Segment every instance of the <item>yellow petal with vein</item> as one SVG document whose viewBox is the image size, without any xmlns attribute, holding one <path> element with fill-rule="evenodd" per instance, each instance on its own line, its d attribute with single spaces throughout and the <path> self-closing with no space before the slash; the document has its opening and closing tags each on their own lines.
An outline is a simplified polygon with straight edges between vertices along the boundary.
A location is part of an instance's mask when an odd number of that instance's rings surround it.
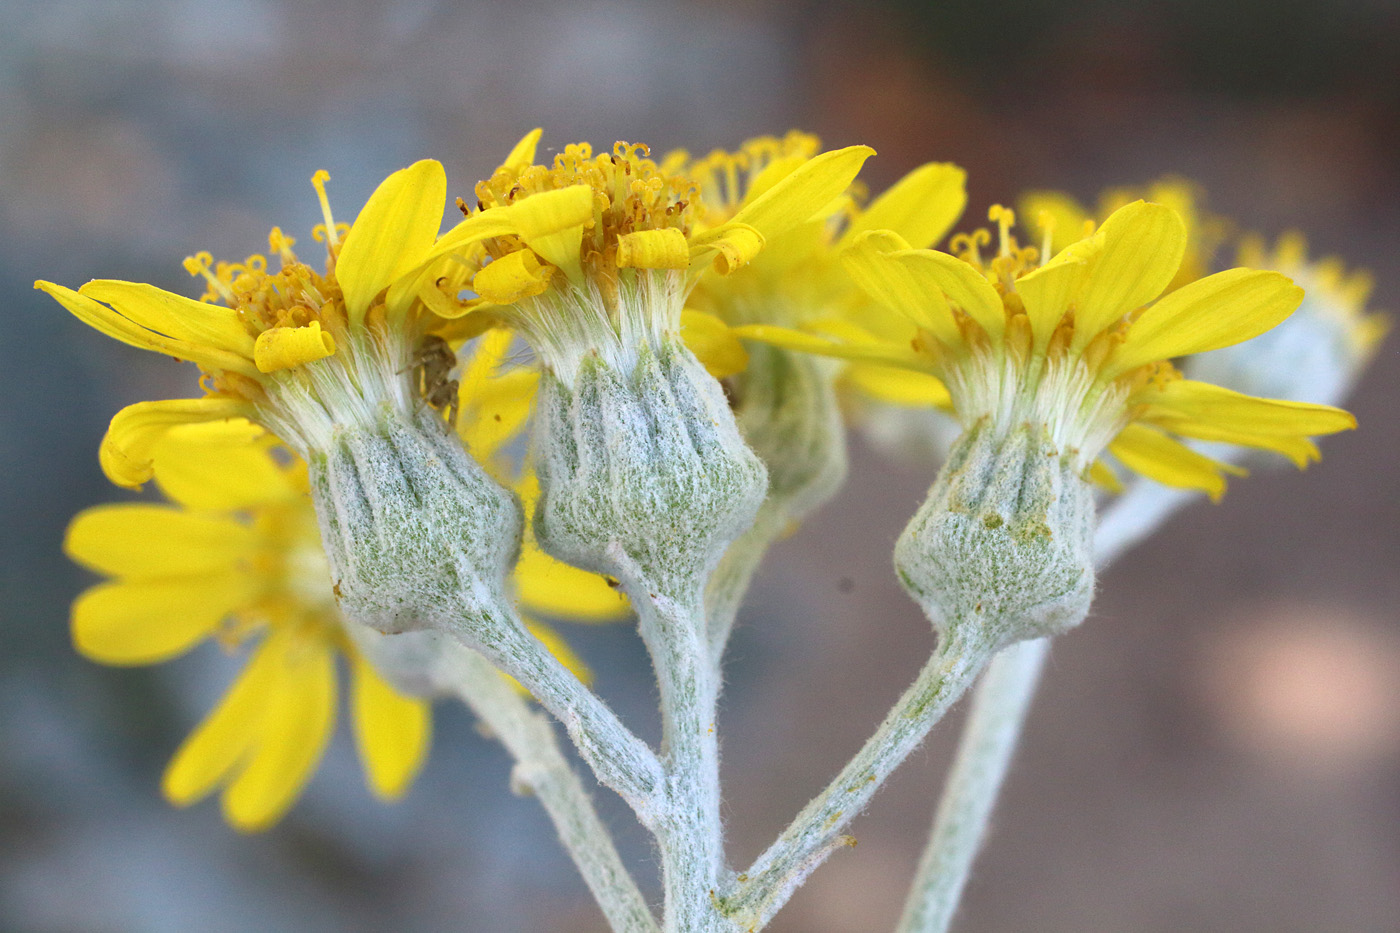
<svg viewBox="0 0 1400 933">
<path fill-rule="evenodd" d="M 1107 369 L 1107 378 L 1151 362 L 1230 346 L 1259 335 L 1284 321 L 1301 303 L 1305 292 L 1280 273 L 1242 269 L 1227 270 L 1180 287 L 1144 311 L 1131 325 L 1123 342 Z"/>
<path fill-rule="evenodd" d="M 924 292 L 941 291 L 949 304 L 960 307 L 993 338 L 999 338 L 1005 329 L 1006 315 L 1001 296 L 981 273 L 964 261 L 947 254 L 930 250 L 910 250 L 893 255 L 907 269 L 914 285 Z"/>
<path fill-rule="evenodd" d="M 691 309 L 684 309 L 681 318 L 681 335 L 683 340 L 712 376 L 721 379 L 742 371 L 747 367 L 749 358 L 747 352 L 740 341 L 723 320 L 713 315 Z"/>
<path fill-rule="evenodd" d="M 167 430 L 176 425 L 241 418 L 251 413 L 248 404 L 235 399 L 212 398 L 165 400 L 136 403 L 120 410 L 113 418 L 99 450 L 99 461 L 105 474 L 115 484 L 129 488 L 138 488 L 153 475 L 152 450 Z"/>
<path fill-rule="evenodd" d="M 245 668 L 217 706 L 182 744 L 163 774 L 162 792 L 173 805 L 182 807 L 196 802 L 225 781 L 230 772 L 240 764 L 259 736 L 260 726 L 266 714 L 271 693 L 275 686 L 279 660 L 277 646 L 264 642 L 253 655 Z"/>
<path fill-rule="evenodd" d="M 483 267 L 472 279 L 472 288 L 486 301 L 498 304 L 507 304 L 542 293 L 547 290 L 552 272 L 552 267 L 542 264 L 532 250 L 521 249 L 496 259 Z"/>
<path fill-rule="evenodd" d="M 1206 430 L 1219 434 L 1258 437 L 1300 437 L 1330 434 L 1356 427 L 1356 418 L 1344 410 L 1330 406 L 1249 396 L 1209 383 L 1181 379 L 1171 381 L 1160 389 L 1146 391 L 1128 400 L 1146 402 L 1142 418 L 1164 426 L 1175 432 L 1205 439 L 1232 441 L 1230 436 L 1205 436 L 1197 431 Z"/>
<path fill-rule="evenodd" d="M 1110 452 L 1129 468 L 1167 486 L 1205 491 L 1213 500 L 1218 500 L 1225 490 L 1226 484 L 1223 472 L 1242 472 L 1203 455 L 1157 430 L 1138 424 L 1129 424 L 1109 446 Z"/>
<path fill-rule="evenodd" d="M 235 510 L 294 500 L 302 494 L 270 452 L 271 437 L 260 427 L 239 418 L 227 421 L 178 425 L 170 428 L 152 446 L 153 477 L 167 498 L 193 509 Z"/>
<path fill-rule="evenodd" d="M 421 769 L 430 744 L 431 728 L 430 706 L 426 701 L 402 695 L 383 679 L 368 661 L 357 653 L 352 660 L 352 713 L 356 742 L 370 789 L 383 800 L 394 800 L 402 796 Z"/>
<path fill-rule="evenodd" d="M 532 612 L 577 622 L 608 622 L 624 617 L 631 611 L 628 602 L 620 590 L 609 585 L 603 577 L 568 565 L 549 556 L 530 540 L 526 540 L 512 579 L 518 596 L 524 608 Z"/>
<path fill-rule="evenodd" d="M 856 390 L 879 401 L 902 406 L 951 408 L 952 401 L 947 389 L 941 381 L 930 374 L 900 369 L 864 362 L 852 362 L 843 372 L 843 379 Z"/>
<path fill-rule="evenodd" d="M 228 784 L 222 799 L 225 817 L 236 830 L 255 833 L 271 826 L 287 811 L 309 779 L 324 752 L 334 722 L 336 685 L 332 651 L 327 644 L 303 638 L 295 640 L 289 638 L 278 653 L 278 669 L 256 745 L 251 751 L 244 769 Z"/>
<path fill-rule="evenodd" d="M 1128 314 L 1160 295 L 1176 274 L 1183 258 L 1187 237 L 1184 223 L 1176 212 L 1162 205 L 1138 201 L 1117 210 L 1107 218 L 1093 240 L 1101 244 L 1078 299 L 1072 348 L 1077 350 Z"/>
<path fill-rule="evenodd" d="M 258 544 L 251 528 L 229 517 L 197 515 L 172 506 L 138 503 L 99 505 L 80 512 L 69 525 L 63 545 L 65 553 L 75 561 L 102 574 L 127 578 L 148 579 L 224 571 L 252 555 Z"/>
<path fill-rule="evenodd" d="M 841 255 L 843 266 L 859 288 L 877 302 L 903 315 L 920 327 L 929 331 L 941 342 L 955 344 L 961 340 L 961 334 L 942 291 L 917 278 L 911 268 L 895 257 L 908 247 L 901 238 L 885 231 L 873 231 L 861 235 Z"/>
<path fill-rule="evenodd" d="M 112 665 L 137 665 L 159 663 L 183 653 L 213 633 L 223 619 L 256 597 L 261 583 L 248 573 L 227 571 L 186 577 L 112 582 L 94 587 L 81 594 L 72 607 L 72 638 L 78 652 L 93 660 Z"/>
<path fill-rule="evenodd" d="M 251 359 L 231 352 L 169 337 L 149 330 L 93 299 L 71 289 L 41 280 L 35 282 L 35 288 L 50 295 L 81 321 L 112 338 L 133 347 L 157 352 L 193 362 L 208 370 L 228 370 L 256 378 L 259 374 Z"/>
<path fill-rule="evenodd" d="M 1064 262 L 1040 268 L 1014 281 L 1015 291 L 1021 296 L 1031 327 L 1036 347 L 1043 351 L 1068 310 L 1084 279 L 1086 264 L 1082 262 Z"/>
<path fill-rule="evenodd" d="M 869 146 L 852 146 L 820 154 L 788 173 L 784 177 L 742 208 L 732 219 L 732 223 L 750 225 L 766 238 L 770 238 L 812 217 L 845 192 L 859 172 L 865 160 L 876 153 Z"/>
<path fill-rule="evenodd" d="M 320 321 L 313 321 L 306 325 L 298 327 L 275 327 L 265 331 L 257 338 L 254 351 L 255 364 L 261 373 L 271 373 L 328 357 L 335 353 L 336 347 L 333 337 L 321 329 Z"/>
<path fill-rule="evenodd" d="M 81 287 L 80 294 L 111 306 L 124 316 L 149 329 L 176 339 L 233 353 L 246 359 L 252 356 L 253 338 L 243 325 L 236 311 L 230 308 L 177 295 L 148 284 L 111 280 L 93 280 Z"/>
<path fill-rule="evenodd" d="M 897 233 L 914 248 L 926 248 L 941 240 L 961 215 L 966 203 L 966 171 L 950 163 L 928 163 L 912 171 L 881 195 L 864 211 L 857 215 L 838 243 L 839 248 L 849 245 L 857 235 L 870 230 L 887 229 Z"/>
<path fill-rule="evenodd" d="M 348 232 L 336 261 L 336 277 L 342 289 L 352 328 L 360 326 L 373 299 L 396 280 L 417 268 L 427 257 L 441 226 L 446 198 L 446 179 L 442 164 L 427 158 L 393 173 L 376 188 Z"/>
<path fill-rule="evenodd" d="M 618 238 L 616 261 L 619 267 L 684 270 L 690 265 L 690 247 L 683 232 L 678 227 L 637 231 L 622 235 Z"/>
</svg>

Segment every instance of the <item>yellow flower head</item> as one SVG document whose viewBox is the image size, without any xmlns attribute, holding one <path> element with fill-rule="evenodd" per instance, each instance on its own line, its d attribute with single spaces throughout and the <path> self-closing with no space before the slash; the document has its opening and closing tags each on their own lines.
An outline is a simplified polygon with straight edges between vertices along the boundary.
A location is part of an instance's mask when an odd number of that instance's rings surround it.
<svg viewBox="0 0 1400 933">
<path fill-rule="evenodd" d="M 1302 299 L 1302 291 L 1279 273 L 1233 268 L 1162 295 L 1179 271 L 1188 235 L 1179 214 L 1165 205 L 1138 201 L 1116 210 L 1100 227 L 1042 264 L 1037 248 L 1020 246 L 1012 232 L 1015 216 L 1006 208 L 994 207 L 990 216 L 1000 227 L 993 255 L 982 255 L 995 238 L 985 229 L 953 239 L 953 254 L 911 248 L 896 234 L 876 230 L 858 237 L 844 257 L 852 277 L 870 296 L 907 316 L 918 329 L 913 344 L 854 343 L 797 332 L 776 338 L 797 348 L 852 358 L 873 359 L 937 376 L 947 387 L 953 412 L 966 428 L 985 420 L 1000 434 L 1024 423 L 1043 425 L 1062 456 L 1086 471 L 1106 447 L 1128 467 L 1165 483 L 1220 494 L 1229 468 L 1197 453 L 1168 435 L 1214 440 L 1280 452 L 1303 464 L 1316 452 L 1308 437 L 1354 427 L 1351 415 L 1331 407 L 1256 398 L 1181 377 L 1170 359 L 1240 343 L 1268 330 L 1288 316 Z"/>
<path fill-rule="evenodd" d="M 313 177 L 325 221 L 312 234 L 326 245 L 325 264 L 319 271 L 294 252 L 294 240 L 275 227 L 268 240 L 279 267 L 274 272 L 266 256 L 254 255 L 239 263 L 214 263 L 206 252 L 186 259 L 186 269 L 205 280 L 206 291 L 199 301 L 139 283 L 97 279 L 76 291 L 42 280 L 35 284 L 84 322 L 125 343 L 197 363 L 204 373 L 205 398 L 143 403 L 125 408 L 114 420 L 102 447 L 102 465 L 117 484 L 134 488 L 151 477 L 150 449 L 171 424 L 244 416 L 267 427 L 301 454 L 325 447 L 335 426 L 367 422 L 383 404 L 410 414 L 426 401 L 442 408 L 445 396 L 436 378 L 452 366 L 425 366 L 440 345 L 423 341 L 444 324 L 419 297 L 431 267 L 442 255 L 434 250 L 445 204 L 446 179 L 440 163 L 426 159 L 390 175 L 374 192 L 352 225 L 336 223 L 325 192 L 326 172 Z M 503 211 L 453 230 L 452 245 L 460 246 L 515 229 L 513 212 Z M 533 232 L 572 217 L 530 218 Z"/>
<path fill-rule="evenodd" d="M 166 770 L 162 786 L 170 802 L 183 807 L 221 789 L 225 817 L 237 830 L 258 831 L 273 825 L 295 801 L 322 756 L 333 727 L 338 703 L 336 658 L 343 655 L 350 667 L 353 730 L 371 790 L 386 800 L 405 793 L 426 756 L 431 728 L 428 702 L 401 694 L 366 659 L 356 638 L 389 638 L 367 630 L 352 631 L 339 613 L 306 484 L 304 463 L 278 454 L 270 437 L 250 422 L 180 425 L 162 436 L 153 451 L 155 479 L 172 504 L 103 504 L 80 513 L 70 525 L 64 547 L 73 560 L 112 578 L 82 593 L 73 606 L 72 635 L 78 651 L 95 662 L 123 665 L 152 664 L 176 657 L 212 637 L 230 650 L 253 646 L 245 668 L 218 706 L 183 744 Z M 626 606 L 603 579 L 563 565 L 528 545 L 515 579 L 522 602 L 540 612 L 589 622 L 616 619 Z M 587 672 L 554 630 L 532 620 L 528 626 L 577 673 Z"/>
<path fill-rule="evenodd" d="M 423 299 L 447 316 L 483 312 L 520 330 L 552 372 L 570 383 L 582 357 L 595 351 L 624 371 L 632 371 L 638 348 L 679 332 L 682 304 L 702 271 L 711 266 L 722 276 L 745 266 L 757 256 L 769 239 L 810 218 L 848 187 L 872 149 L 853 146 L 802 160 L 724 223 L 705 226 L 702 187 L 673 160 L 658 165 L 644 145 L 617 143 L 610 152 L 595 154 L 589 144 L 570 144 L 547 165 L 534 163 L 538 129 L 522 141 L 493 176 L 477 185 L 475 207 L 461 204 L 467 224 L 480 223 L 507 209 L 522 218 L 549 218 L 535 229 L 525 220 L 514 231 L 455 248 Z M 457 297 L 466 288 L 478 296 L 464 301 Z M 438 247 L 454 240 L 450 232 Z"/>
</svg>

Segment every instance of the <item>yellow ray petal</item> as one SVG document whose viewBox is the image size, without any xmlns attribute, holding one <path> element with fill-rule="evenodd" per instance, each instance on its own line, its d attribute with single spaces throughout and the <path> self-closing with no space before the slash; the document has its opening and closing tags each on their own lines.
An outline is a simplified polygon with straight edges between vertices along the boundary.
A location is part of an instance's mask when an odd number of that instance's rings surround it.
<svg viewBox="0 0 1400 933">
<path fill-rule="evenodd" d="M 167 498 L 193 509 L 236 510 L 292 500 L 301 495 L 299 490 L 273 456 L 269 448 L 271 437 L 260 427 L 239 418 L 226 421 L 171 426 L 153 445 L 151 454 L 154 478 Z"/>
<path fill-rule="evenodd" d="M 277 676 L 279 663 L 278 647 L 264 642 L 251 657 L 246 667 L 218 705 L 180 747 L 164 772 L 162 786 L 163 794 L 175 806 L 186 806 L 202 798 L 223 782 L 231 771 L 238 766 L 257 738 Z"/>
<path fill-rule="evenodd" d="M 883 343 L 853 346 L 824 336 L 772 325 L 745 325 L 731 329 L 740 338 L 753 339 L 791 350 L 842 359 L 876 362 L 924 373 L 930 372 L 929 360 L 906 347 Z"/>
<path fill-rule="evenodd" d="M 838 248 L 852 244 L 856 236 L 869 230 L 887 229 L 897 233 L 914 248 L 927 248 L 942 239 L 961 215 L 966 204 L 966 171 L 950 163 L 928 163 L 910 172 L 886 191 L 855 218 L 838 243 Z"/>
<path fill-rule="evenodd" d="M 690 266 L 690 248 L 683 232 L 677 228 L 664 228 L 638 231 L 624 234 L 618 238 L 616 260 L 618 266 L 622 268 L 636 268 L 684 270 Z"/>
<path fill-rule="evenodd" d="M 241 322 L 236 311 L 220 305 L 199 301 L 165 291 L 148 284 L 109 280 L 94 280 L 81 287 L 80 294 L 111 306 L 124 316 L 146 328 L 182 341 L 227 351 L 246 359 L 253 356 L 253 338 Z"/>
<path fill-rule="evenodd" d="M 243 770 L 228 784 L 222 799 L 224 815 L 232 827 L 246 833 L 267 829 L 287 811 L 309 779 L 324 752 L 334 722 L 336 685 L 332 650 L 322 642 L 303 638 L 289 639 L 278 653 L 278 670 L 256 746 L 251 751 Z"/>
<path fill-rule="evenodd" d="M 258 542 L 249 527 L 228 517 L 196 515 L 172 506 L 140 503 L 122 503 L 96 506 L 80 512 L 69 525 L 63 545 L 65 553 L 76 562 L 105 575 L 141 579 L 181 576 L 226 570 L 255 551 Z"/>
<path fill-rule="evenodd" d="M 731 220 L 692 238 L 692 246 L 719 248 L 718 244 L 726 240 L 735 228 L 749 227 L 759 235 L 760 240 L 770 239 L 812 217 L 845 192 L 858 174 L 863 163 L 875 150 L 865 146 L 853 146 L 820 154 L 790 172 L 739 210 Z M 738 267 L 729 262 L 727 272 Z"/>
<path fill-rule="evenodd" d="M 1212 275 L 1178 288 L 1144 311 L 1130 326 L 1125 339 L 1106 369 L 1107 379 L 1146 363 L 1230 346 L 1259 335 L 1285 320 L 1302 302 L 1304 291 L 1280 273 L 1236 268 Z"/>
<path fill-rule="evenodd" d="M 248 403 L 231 399 L 209 397 L 200 399 L 165 400 L 136 403 L 120 410 L 113 418 L 99 449 L 99 461 L 104 472 L 113 483 L 128 488 L 138 488 L 153 476 L 152 450 L 167 430 L 176 425 L 244 418 L 252 413 Z"/>
<path fill-rule="evenodd" d="M 256 597 L 261 583 L 249 573 L 225 572 L 186 577 L 112 582 L 91 588 L 79 596 L 72 609 L 72 636 L 76 651 L 93 660 L 112 665 L 136 665 L 157 663 L 179 655 L 213 633 L 224 618 Z"/>
<path fill-rule="evenodd" d="M 1161 424 L 1175 432 L 1195 437 L 1205 437 L 1193 431 L 1201 430 L 1255 437 L 1302 437 L 1329 434 L 1354 428 L 1357 424 L 1354 416 L 1344 410 L 1330 406 L 1249 396 L 1213 384 L 1178 378 L 1157 389 L 1150 389 L 1131 399 L 1147 403 L 1141 419 Z M 1230 437 L 1204 438 L 1230 441 Z"/>
<path fill-rule="evenodd" d="M 1086 271 L 1086 264 L 1082 262 L 1063 262 L 1037 269 L 1014 281 L 1015 290 L 1021 296 L 1031 327 L 1036 349 L 1043 352 L 1055 330 L 1059 325 L 1082 284 Z"/>
<path fill-rule="evenodd" d="M 413 270 L 426 259 L 441 226 L 446 198 L 446 179 L 442 164 L 426 158 L 393 173 L 376 188 L 348 232 L 336 262 L 336 278 L 342 288 L 351 326 L 359 327 L 373 299 L 397 279 Z"/>
<path fill-rule="evenodd" d="M 686 344 L 706 368 L 709 373 L 718 380 L 745 370 L 748 364 L 748 354 L 741 342 L 722 319 L 710 314 L 686 308 L 681 315 L 681 336 Z"/>
<path fill-rule="evenodd" d="M 1080 350 L 1093 338 L 1128 314 L 1160 295 L 1176 274 L 1186 247 L 1186 230 L 1179 214 L 1162 205 L 1138 201 L 1119 209 L 1107 218 L 1095 237 L 1102 249 L 1092 262 L 1087 279 L 1079 295 L 1072 348 Z"/>
<path fill-rule="evenodd" d="M 482 385 L 463 408 L 467 416 L 459 419 L 458 432 L 470 452 L 483 463 L 489 462 L 503 447 L 519 435 L 529 415 L 538 383 L 539 372 L 526 369 L 516 369 L 493 378 Z"/>
<path fill-rule="evenodd" d="M 981 273 L 964 261 L 947 254 L 930 250 L 910 250 L 893 254 L 908 271 L 915 285 L 925 292 L 941 291 L 950 304 L 961 308 L 989 334 L 995 339 L 1000 338 L 1005 329 L 1006 315 L 1000 295 Z"/>
<path fill-rule="evenodd" d="M 541 263 L 533 250 L 521 249 L 494 260 L 485 266 L 473 277 L 471 286 L 485 301 L 498 304 L 509 304 L 544 292 L 548 287 L 554 268 Z"/>
<path fill-rule="evenodd" d="M 260 373 L 270 373 L 322 359 L 335 353 L 336 347 L 333 337 L 322 330 L 320 321 L 313 321 L 306 325 L 298 327 L 288 326 L 270 328 L 259 335 L 255 343 L 254 360 Z"/>
<path fill-rule="evenodd" d="M 91 298 L 76 291 L 45 281 L 35 281 L 35 288 L 50 295 L 80 320 L 110 337 L 128 345 L 145 350 L 151 350 L 193 362 L 210 371 L 227 370 L 257 378 L 259 374 L 251 359 L 228 351 L 176 339 L 151 331 Z"/>
<path fill-rule="evenodd" d="M 501 168 L 515 173 L 519 172 L 534 162 L 538 143 L 542 134 L 542 128 L 535 128 L 528 133 L 515 145 L 502 164 Z"/>
<path fill-rule="evenodd" d="M 1109 446 L 1110 452 L 1129 468 L 1167 486 L 1205 491 L 1213 500 L 1218 500 L 1225 490 L 1226 483 L 1223 473 L 1228 472 L 1243 474 L 1242 470 L 1213 460 L 1170 438 L 1161 432 L 1140 424 L 1129 424 Z"/>
<path fill-rule="evenodd" d="M 961 333 L 941 290 L 928 288 L 926 283 L 916 278 L 911 269 L 892 255 L 903 252 L 908 246 L 901 238 L 886 231 L 873 231 L 860 235 L 841 255 L 843 266 L 856 284 L 875 301 L 903 315 L 920 327 L 929 331 L 941 342 L 955 344 L 961 340 Z"/>
<path fill-rule="evenodd" d="M 579 622 L 608 622 L 624 617 L 630 612 L 629 604 L 620 590 L 609 585 L 603 577 L 565 564 L 547 555 L 528 538 L 524 543 L 512 580 L 521 605 L 532 612 Z"/>
<path fill-rule="evenodd" d="M 841 374 L 844 380 L 858 391 L 877 400 L 901 406 L 950 408 L 952 403 L 947 389 L 939 379 L 927 373 L 917 372 L 864 362 L 851 362 Z"/>
<path fill-rule="evenodd" d="M 402 796 L 421 769 L 430 743 L 431 725 L 430 705 L 423 700 L 402 695 L 383 679 L 367 660 L 355 653 L 352 663 L 352 712 L 356 742 L 370 789 L 382 799 L 393 800 Z"/>
</svg>

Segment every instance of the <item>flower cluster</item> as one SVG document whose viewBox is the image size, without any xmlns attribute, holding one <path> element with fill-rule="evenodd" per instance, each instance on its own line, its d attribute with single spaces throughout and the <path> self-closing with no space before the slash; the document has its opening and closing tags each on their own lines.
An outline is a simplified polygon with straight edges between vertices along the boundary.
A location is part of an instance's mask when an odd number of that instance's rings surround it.
<svg viewBox="0 0 1400 933">
<path fill-rule="evenodd" d="M 1312 438 L 1355 426 L 1337 404 L 1385 330 L 1364 308 L 1370 281 L 1327 260 L 1311 264 L 1293 236 L 1271 251 L 1247 239 L 1237 267 L 1209 274 L 1228 229 L 1183 181 L 1107 193 L 1096 212 L 1049 191 L 1022 200 L 1034 242 L 1022 241 L 1012 209 L 992 207 L 987 228 L 947 237 L 966 207 L 965 171 L 945 162 L 920 165 L 873 199 L 856 177 L 873 150 L 859 145 L 827 151 L 809 134 L 766 137 L 698 158 L 622 142 L 602 152 L 576 142 L 542 164 L 535 129 L 457 206 L 462 219 L 443 233 L 448 187 L 441 164 L 426 159 L 387 177 L 349 226 L 334 220 L 321 173 L 315 174 L 325 263 L 313 267 L 275 227 L 266 254 L 218 264 L 202 252 L 185 261 L 206 288 L 198 299 L 136 283 L 97 279 L 78 289 L 35 283 L 81 320 L 123 342 L 197 364 L 203 397 L 138 403 L 115 415 L 99 455 L 112 482 L 133 489 L 154 478 L 172 504 L 103 505 L 77 517 L 67 539 L 72 558 L 111 578 L 79 597 L 72 616 L 77 649 L 102 663 L 145 664 L 177 656 L 209 638 L 252 655 L 223 702 L 178 752 L 165 777 L 166 795 L 183 805 L 222 787 L 228 820 L 244 830 L 267 827 L 289 807 L 319 759 L 336 714 L 336 657 L 348 659 L 357 739 L 372 788 L 386 798 L 404 792 L 427 750 L 433 671 L 407 676 L 374 645 L 451 636 L 516 678 L 575 733 L 594 710 L 574 678 L 582 666 L 552 630 L 520 619 L 515 605 L 570 619 L 614 619 L 635 602 L 659 672 L 670 649 L 717 656 L 755 553 L 830 495 L 846 474 L 840 394 L 948 411 L 958 444 L 898 549 L 899 572 L 943 633 L 975 616 L 987 648 L 1076 625 L 1091 594 L 1092 479 L 1112 489 L 1116 464 L 1164 484 L 1220 495 L 1236 465 L 1201 450 L 1200 441 L 1279 453 L 1302 465 L 1317 454 Z M 719 679 L 663 679 L 663 706 L 713 698 Z M 643 753 L 607 771 L 638 797 L 653 782 Z M 703 613 L 699 593 L 715 569 L 728 582 L 707 593 L 711 622 L 683 630 L 677 605 Z M 527 455 L 515 441 L 530 424 L 535 438 Z M 757 526 L 754 547 L 730 547 Z"/>
</svg>

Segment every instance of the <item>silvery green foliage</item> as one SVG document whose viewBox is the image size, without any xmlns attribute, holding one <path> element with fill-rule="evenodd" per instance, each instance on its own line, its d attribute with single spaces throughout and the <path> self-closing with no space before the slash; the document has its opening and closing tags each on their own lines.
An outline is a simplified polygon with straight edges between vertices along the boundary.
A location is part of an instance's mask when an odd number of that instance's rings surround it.
<svg viewBox="0 0 1400 933">
<path fill-rule="evenodd" d="M 769 486 L 766 508 L 771 506 L 782 511 L 785 522 L 798 522 L 827 501 L 844 481 L 847 469 L 845 434 L 834 392 L 834 362 L 762 344 L 752 345 L 747 369 L 733 378 L 736 417 L 741 433 L 767 467 Z"/>
<path fill-rule="evenodd" d="M 766 490 L 766 468 L 742 440 L 720 386 L 679 341 L 667 341 L 656 351 L 644 344 L 633 372 L 620 372 L 595 355 L 582 360 L 572 391 L 550 373 L 543 376 L 538 404 L 534 456 L 541 489 L 534 530 L 545 551 L 576 566 L 617 577 L 627 587 L 655 587 L 673 597 L 706 579 L 729 543 L 752 521 Z"/>
<path fill-rule="evenodd" d="M 996 649 L 1023 639 L 1056 635 L 1082 622 L 1092 598 L 1094 579 L 1092 548 L 1094 505 L 1090 485 L 1052 444 L 1043 428 L 1024 424 L 999 437 L 984 419 L 971 427 L 955 446 L 922 505 L 901 536 L 895 548 L 895 564 L 901 580 L 944 638 L 953 626 L 964 629 L 960 634 Z"/>
<path fill-rule="evenodd" d="M 344 615 L 383 633 L 395 633 L 424 628 L 449 629 L 508 605 L 503 583 L 519 552 L 522 510 L 515 495 L 492 479 L 428 409 L 408 417 L 386 403 L 374 423 L 338 428 L 328 449 L 310 452 L 309 465 L 310 484 L 337 597 Z"/>
</svg>

